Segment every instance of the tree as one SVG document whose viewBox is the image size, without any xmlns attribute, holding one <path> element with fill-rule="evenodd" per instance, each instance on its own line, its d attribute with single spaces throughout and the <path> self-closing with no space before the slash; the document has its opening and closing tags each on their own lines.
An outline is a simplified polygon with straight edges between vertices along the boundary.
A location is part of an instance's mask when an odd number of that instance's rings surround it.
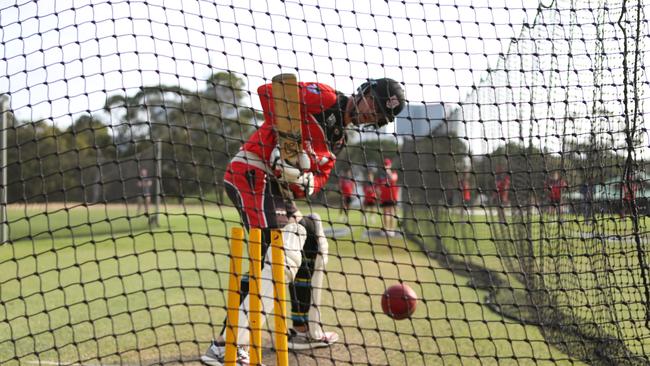
<svg viewBox="0 0 650 366">
<path fill-rule="evenodd" d="M 360 139 L 357 143 L 346 145 L 337 158 L 337 164 L 336 171 L 342 171 L 351 166 L 359 166 L 364 168 L 373 167 L 382 167 L 384 158 L 389 158 L 393 159 L 397 156 L 399 148 L 398 144 L 394 140 L 380 139 Z"/>
<path fill-rule="evenodd" d="M 205 89 L 196 94 L 185 94 L 183 109 L 175 112 L 184 115 L 180 119 L 185 130 L 182 137 L 185 144 L 178 144 L 176 154 L 186 157 L 182 160 L 187 163 L 184 171 L 190 175 L 196 177 L 197 187 L 203 192 L 215 192 L 219 203 L 223 202 L 223 177 L 226 165 L 255 128 L 255 120 L 262 118 L 261 114 L 246 106 L 244 101 L 248 95 L 244 80 L 229 72 L 220 72 L 212 75 L 206 82 Z"/>
<path fill-rule="evenodd" d="M 64 148 L 59 155 L 64 176 L 64 185 L 63 190 L 67 201 L 96 202 L 100 200 L 101 182 L 101 166 L 106 160 L 105 156 L 115 156 L 115 144 L 107 126 L 100 120 L 89 114 L 81 115 L 71 126 L 62 132 L 60 148 Z"/>
<path fill-rule="evenodd" d="M 403 198 L 417 204 L 436 205 L 441 203 L 446 204 L 452 204 L 454 196 L 460 193 L 458 185 L 460 174 L 466 171 L 466 159 L 468 155 L 468 147 L 454 130 L 447 129 L 447 124 L 443 124 L 432 132 L 430 136 L 405 141 L 400 152 L 403 165 L 404 184 L 407 189 Z"/>
<path fill-rule="evenodd" d="M 495 182 L 495 176 L 499 169 L 511 176 L 511 192 L 510 200 L 512 204 L 526 206 L 541 199 L 544 193 L 544 182 L 549 171 L 556 169 L 560 166 L 559 156 L 555 156 L 530 145 L 526 146 L 522 143 L 511 141 L 499 147 L 490 153 L 479 157 L 473 157 L 474 160 L 472 164 L 477 178 L 477 186 L 483 191 L 491 195 L 496 191 Z"/>
<path fill-rule="evenodd" d="M 7 156 L 8 160 L 8 202 L 30 202 L 61 201 L 63 197 L 63 179 L 60 163 L 59 153 L 70 148 L 64 141 L 59 141 L 61 130 L 43 120 L 37 122 L 17 121 L 12 118 L 8 123 L 7 146 L 8 152 Z"/>
<path fill-rule="evenodd" d="M 245 106 L 244 99 L 246 94 L 244 81 L 233 73 L 227 72 L 219 72 L 207 79 L 204 90 L 191 91 L 177 86 L 167 86 L 143 87 L 133 96 L 116 95 L 109 98 L 106 103 L 105 109 L 109 114 L 117 108 L 125 110 L 119 118 L 118 136 L 117 141 L 121 160 L 129 157 L 133 158 L 151 148 L 154 141 L 160 144 L 162 190 L 166 196 L 175 196 L 182 199 L 188 196 L 196 195 L 203 197 L 213 192 L 217 193 L 217 198 L 221 203 L 222 181 L 226 164 L 236 152 L 242 141 L 246 139 L 255 126 L 253 121 L 257 114 L 251 109 Z"/>
</svg>

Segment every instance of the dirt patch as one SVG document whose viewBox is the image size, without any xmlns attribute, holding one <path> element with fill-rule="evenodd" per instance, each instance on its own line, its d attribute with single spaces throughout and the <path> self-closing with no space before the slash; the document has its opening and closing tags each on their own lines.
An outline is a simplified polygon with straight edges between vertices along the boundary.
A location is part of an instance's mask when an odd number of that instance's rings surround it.
<svg viewBox="0 0 650 366">
<path fill-rule="evenodd" d="M 372 364 L 375 365 L 388 365 L 385 358 L 385 353 L 380 350 L 369 351 L 367 348 L 360 345 L 351 345 L 343 343 L 339 343 L 330 347 L 294 352 L 289 352 L 289 365 L 296 366 L 364 365 Z M 137 365 L 170 365 L 199 366 L 204 364 L 200 361 L 201 354 L 175 355 L 167 355 L 168 357 L 162 358 L 158 355 L 154 358 L 148 358 L 141 351 Z M 268 334 L 263 334 L 263 363 L 267 366 L 276 366 L 276 354 L 274 350 L 267 346 L 271 344 L 271 340 Z M 208 344 L 202 344 L 202 350 L 207 349 Z M 131 365 L 128 361 L 120 364 L 129 366 Z"/>
</svg>

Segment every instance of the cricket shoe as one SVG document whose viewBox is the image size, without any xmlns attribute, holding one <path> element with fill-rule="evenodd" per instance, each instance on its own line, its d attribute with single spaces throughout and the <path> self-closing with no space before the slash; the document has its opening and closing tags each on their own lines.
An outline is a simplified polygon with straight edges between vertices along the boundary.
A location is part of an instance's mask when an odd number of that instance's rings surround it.
<svg viewBox="0 0 650 366">
<path fill-rule="evenodd" d="M 323 336 L 320 339 L 312 338 L 309 332 L 298 332 L 294 329 L 289 329 L 288 346 L 288 350 L 305 350 L 330 346 L 335 343 L 339 340 L 339 335 L 334 332 L 324 332 Z"/>
<path fill-rule="evenodd" d="M 213 341 L 208 349 L 205 354 L 201 357 L 201 361 L 205 364 L 211 366 L 223 366 L 225 363 L 225 355 L 226 349 L 225 344 L 220 344 L 214 341 Z M 247 366 L 251 365 L 249 355 L 247 351 L 240 347 L 237 347 L 237 353 L 236 366 Z M 260 366 L 264 366 L 262 363 Z"/>
</svg>

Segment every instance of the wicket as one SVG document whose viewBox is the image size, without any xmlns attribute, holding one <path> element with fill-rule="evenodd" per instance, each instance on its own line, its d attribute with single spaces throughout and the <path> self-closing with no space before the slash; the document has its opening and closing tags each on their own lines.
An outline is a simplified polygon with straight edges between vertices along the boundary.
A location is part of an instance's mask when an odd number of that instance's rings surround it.
<svg viewBox="0 0 650 366">
<path fill-rule="evenodd" d="M 286 292 L 285 269 L 282 235 L 280 230 L 271 230 L 271 256 L 272 278 L 274 289 L 275 345 L 277 365 L 288 365 L 288 348 L 286 314 Z M 250 360 L 252 365 L 258 365 L 262 363 L 261 333 L 262 315 L 262 300 L 260 295 L 262 274 L 261 266 L 262 262 L 261 247 L 261 229 L 257 228 L 250 229 L 248 244 L 250 265 L 249 272 L 249 302 L 250 346 Z M 237 332 L 239 323 L 240 285 L 244 237 L 244 229 L 240 227 L 231 228 L 229 289 L 227 303 L 227 316 L 225 365 L 235 365 L 237 357 Z"/>
</svg>

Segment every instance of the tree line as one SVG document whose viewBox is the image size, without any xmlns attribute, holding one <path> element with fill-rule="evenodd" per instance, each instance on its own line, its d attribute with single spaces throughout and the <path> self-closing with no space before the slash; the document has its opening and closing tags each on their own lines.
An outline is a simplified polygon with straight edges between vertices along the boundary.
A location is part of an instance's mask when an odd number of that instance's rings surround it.
<svg viewBox="0 0 650 366">
<path fill-rule="evenodd" d="M 496 202 L 496 176 L 503 173 L 511 177 L 510 196 L 511 204 L 525 206 L 538 203 L 545 197 L 545 181 L 555 171 L 569 183 L 568 191 L 579 192 L 581 187 L 586 184 L 593 186 L 602 185 L 613 181 L 624 182 L 627 176 L 641 176 L 648 166 L 638 151 L 643 144 L 638 132 L 633 139 L 618 139 L 613 136 L 626 132 L 621 116 L 616 116 L 607 111 L 597 111 L 592 119 L 607 119 L 607 128 L 602 128 L 596 123 L 591 123 L 591 130 L 587 137 L 579 139 L 572 134 L 558 135 L 560 146 L 556 151 L 534 144 L 531 137 L 505 141 L 502 145 L 486 154 L 472 154 L 469 141 L 460 136 L 453 126 L 463 122 L 462 108 L 454 108 L 446 117 L 446 121 L 428 136 L 406 141 L 401 148 L 404 187 L 408 188 L 409 196 L 403 198 L 415 203 L 438 204 L 454 204 L 460 201 L 460 180 L 468 175 L 474 201 L 490 204 Z M 618 126 L 621 130 L 613 131 L 611 126 Z M 479 196 L 487 200 L 478 201 Z M 571 119 L 578 118 L 572 114 Z"/>
<path fill-rule="evenodd" d="M 161 194 L 166 198 L 182 199 L 192 197 L 222 200 L 222 179 L 226 165 L 243 141 L 255 128 L 260 117 L 256 111 L 245 105 L 249 94 L 243 79 L 230 72 L 218 72 L 208 78 L 202 88 L 195 90 L 166 85 L 142 87 L 132 95 L 128 95 L 126 90 L 108 97 L 102 113 L 81 115 L 67 128 L 60 128 L 50 121 L 21 121 L 9 117 L 7 132 L 8 203 L 26 203 L 52 201 L 107 202 L 136 199 L 139 194 L 137 180 L 161 178 Z M 147 176 L 141 176 L 142 167 L 147 171 Z"/>
<path fill-rule="evenodd" d="M 210 76 L 202 87 L 192 90 L 172 85 L 144 86 L 130 94 L 125 89 L 108 97 L 101 112 L 81 115 L 70 126 L 60 128 L 50 121 L 20 121 L 9 117 L 7 135 L 8 203 L 55 201 L 96 203 L 134 200 L 141 195 L 138 180 L 160 178 L 160 195 L 167 200 L 195 199 L 223 203 L 223 177 L 226 165 L 263 118 L 260 113 L 246 105 L 251 96 L 243 79 L 231 72 L 219 72 Z M 340 155 L 328 189 L 335 194 L 337 174 L 351 167 L 380 167 L 384 158 L 391 157 L 405 187 L 403 199 L 416 204 L 452 203 L 454 195 L 459 193 L 459 180 L 466 171 L 471 173 L 471 183 L 475 192 L 490 195 L 495 191 L 495 174 L 501 170 L 511 175 L 513 192 L 521 203 L 528 202 L 543 190 L 543 181 L 550 171 L 559 170 L 574 186 L 589 180 L 597 184 L 621 175 L 626 168 L 626 157 L 620 152 L 626 148 L 600 140 L 579 143 L 563 135 L 563 153 L 551 153 L 524 141 L 508 142 L 486 155 L 472 155 L 466 140 L 444 122 L 426 138 L 405 138 L 400 145 L 390 139 L 360 139 L 346 147 Z M 462 122 L 462 109 L 454 109 L 447 117 L 447 121 Z"/>
<path fill-rule="evenodd" d="M 247 105 L 248 100 L 255 96 L 248 91 L 245 81 L 234 73 L 221 72 L 211 75 L 200 90 L 191 90 L 173 85 L 144 86 L 135 91 L 123 90 L 107 97 L 103 110 L 93 114 L 88 113 L 79 117 L 69 126 L 61 128 L 48 120 L 33 121 L 9 119 L 8 134 L 8 203 L 67 202 L 101 203 L 135 201 L 143 194 L 138 182 L 144 179 L 160 180 L 160 197 L 168 202 L 191 200 L 224 203 L 223 176 L 228 162 L 263 119 L 260 112 Z M 342 166 L 351 164 L 380 166 L 384 157 L 396 157 L 398 148 L 395 142 L 367 139 L 349 145 L 339 157 L 331 182 L 324 192 L 312 200 L 328 203 L 327 194 L 336 192 L 336 177 Z"/>
</svg>

